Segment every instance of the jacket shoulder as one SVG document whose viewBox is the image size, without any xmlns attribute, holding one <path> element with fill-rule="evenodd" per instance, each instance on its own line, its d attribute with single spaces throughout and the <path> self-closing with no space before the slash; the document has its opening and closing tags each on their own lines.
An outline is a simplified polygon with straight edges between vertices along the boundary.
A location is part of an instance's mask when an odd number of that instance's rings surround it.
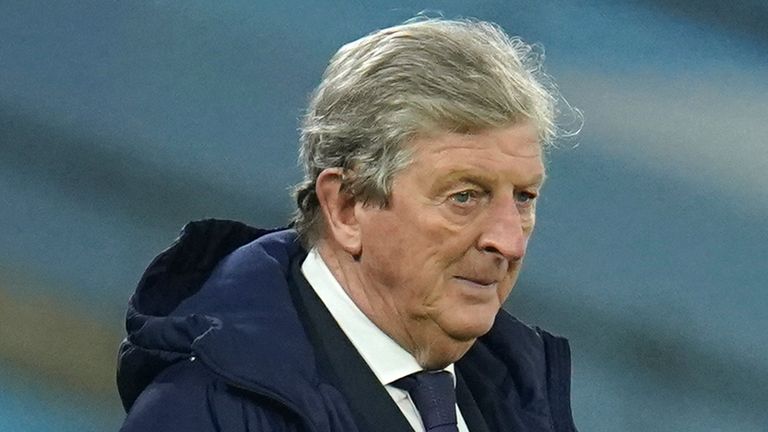
<svg viewBox="0 0 768 432">
<path fill-rule="evenodd" d="M 223 379 L 211 371 L 200 361 L 189 359 L 172 365 L 159 374 L 137 399 L 129 411 L 120 432 L 217 432 L 298 431 L 298 425 L 285 410 L 273 401 L 261 400 L 255 395 L 232 386 Z"/>
<path fill-rule="evenodd" d="M 571 353 L 569 343 L 567 339 L 550 333 L 539 328 L 535 328 L 542 340 L 546 359 L 546 372 L 547 392 L 550 404 L 553 427 L 556 431 L 569 432 L 576 432 L 576 427 L 574 423 L 571 407 Z"/>
<path fill-rule="evenodd" d="M 567 340 L 540 329 L 528 326 L 502 310 L 497 316 L 492 330 L 479 339 L 457 364 L 457 369 L 462 375 L 485 417 L 494 419 L 497 430 L 521 430 L 543 432 L 574 432 L 570 403 L 570 350 Z"/>
</svg>

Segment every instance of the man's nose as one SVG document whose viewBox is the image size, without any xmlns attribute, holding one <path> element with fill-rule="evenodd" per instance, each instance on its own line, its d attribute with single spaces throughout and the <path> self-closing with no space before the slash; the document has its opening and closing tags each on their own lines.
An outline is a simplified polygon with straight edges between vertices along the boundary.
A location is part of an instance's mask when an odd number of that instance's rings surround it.
<svg viewBox="0 0 768 432">
<path fill-rule="evenodd" d="M 524 228 L 521 214 L 513 197 L 509 197 L 501 200 L 490 208 L 478 244 L 479 249 L 485 252 L 497 254 L 510 262 L 514 262 L 523 258 L 527 246 L 528 234 Z"/>
</svg>

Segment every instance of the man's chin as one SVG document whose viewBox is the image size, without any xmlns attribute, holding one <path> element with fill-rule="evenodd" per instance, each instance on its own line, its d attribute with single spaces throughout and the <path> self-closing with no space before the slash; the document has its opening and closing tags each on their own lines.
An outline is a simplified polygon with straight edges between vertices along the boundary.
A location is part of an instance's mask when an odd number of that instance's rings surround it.
<svg viewBox="0 0 768 432">
<path fill-rule="evenodd" d="M 495 321 L 495 313 L 492 315 L 479 313 L 474 315 L 468 313 L 466 319 L 454 319 L 448 322 L 443 323 L 439 325 L 446 334 L 458 342 L 471 342 L 484 335 L 491 329 Z M 489 315 L 484 317 L 481 315 Z"/>
</svg>

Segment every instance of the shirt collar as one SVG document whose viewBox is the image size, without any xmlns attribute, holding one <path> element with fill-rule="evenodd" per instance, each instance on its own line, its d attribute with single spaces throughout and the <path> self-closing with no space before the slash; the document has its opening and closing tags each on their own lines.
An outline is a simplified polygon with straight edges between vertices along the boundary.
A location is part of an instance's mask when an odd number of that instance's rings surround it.
<svg viewBox="0 0 768 432">
<path fill-rule="evenodd" d="M 336 321 L 342 330 L 382 384 L 386 386 L 403 377 L 423 370 L 412 355 L 398 344 L 374 324 L 355 304 L 333 275 L 316 248 L 312 248 L 302 265 L 301 270 L 307 280 Z M 455 384 L 454 365 L 452 364 L 444 369 L 450 372 Z"/>
</svg>

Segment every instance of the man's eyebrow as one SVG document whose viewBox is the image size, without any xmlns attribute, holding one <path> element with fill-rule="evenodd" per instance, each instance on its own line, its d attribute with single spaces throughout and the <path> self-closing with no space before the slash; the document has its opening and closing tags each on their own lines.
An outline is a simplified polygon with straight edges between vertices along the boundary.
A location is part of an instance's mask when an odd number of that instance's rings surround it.
<svg viewBox="0 0 768 432">
<path fill-rule="evenodd" d="M 482 185 L 488 184 L 494 181 L 494 177 L 474 170 L 464 169 L 460 169 L 452 172 L 442 179 L 441 183 L 448 183 L 457 181 Z"/>
<path fill-rule="evenodd" d="M 457 169 L 459 170 L 453 171 L 437 181 L 438 188 L 441 189 L 449 188 L 452 184 L 461 183 L 466 183 L 485 188 L 489 187 L 497 181 L 498 177 L 491 175 L 472 169 Z M 544 172 L 530 177 L 530 179 L 515 183 L 515 187 L 526 188 L 533 188 L 540 189 L 544 184 L 547 179 L 547 174 Z"/>
<path fill-rule="evenodd" d="M 546 181 L 548 177 L 547 178 L 546 171 L 542 173 L 537 175 L 531 178 L 532 179 L 524 184 L 523 185 L 523 186 L 532 187 L 541 187 Z"/>
<path fill-rule="evenodd" d="M 484 173 L 469 169 L 462 169 L 449 173 L 440 183 L 447 183 L 457 181 L 484 185 L 492 183 L 497 179 L 493 176 Z M 546 171 L 533 176 L 521 182 L 516 186 L 527 187 L 541 187 L 547 179 Z"/>
</svg>

